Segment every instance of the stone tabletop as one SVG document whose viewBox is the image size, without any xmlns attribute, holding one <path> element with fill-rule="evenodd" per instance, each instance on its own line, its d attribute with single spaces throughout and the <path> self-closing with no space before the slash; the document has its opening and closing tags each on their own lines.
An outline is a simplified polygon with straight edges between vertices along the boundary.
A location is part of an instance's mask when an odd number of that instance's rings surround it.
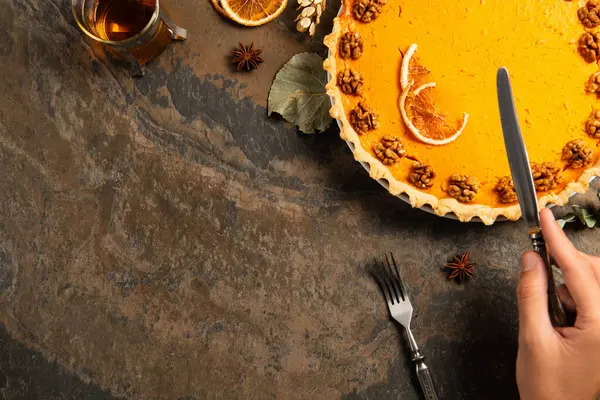
<svg viewBox="0 0 600 400">
<path fill-rule="evenodd" d="M 529 247 L 523 223 L 464 224 L 416 211 L 387 193 L 355 161 L 334 127 L 320 135 L 303 135 L 280 118 L 267 118 L 266 99 L 273 76 L 293 54 L 308 51 L 326 55 L 322 42 L 338 4 L 332 4 L 315 40 L 294 31 L 294 4 L 275 22 L 248 30 L 223 21 L 205 0 L 165 0 L 174 19 L 189 30 L 189 40 L 174 44 L 158 59 L 148 65 L 146 77 L 135 79 L 97 48 L 83 40 L 72 19 L 69 0 L 5 0 L 0 3 L 0 388 L 1 398 L 80 399 L 238 399 L 417 399 L 421 398 L 401 330 L 390 320 L 382 297 L 365 269 L 374 256 L 393 251 L 403 270 L 416 310 L 413 330 L 427 357 L 441 399 L 515 399 L 516 307 L 514 296 L 521 252 Z M 463 286 L 446 281 L 441 268 L 449 256 L 468 249 L 477 265 L 478 278 Z M 237 73 L 230 64 L 229 53 L 240 40 L 264 48 L 265 63 L 254 73 Z M 581 249 L 595 253 L 599 236 L 596 230 L 570 229 L 569 234 Z M 595 191 L 576 200 L 595 205 Z"/>
</svg>

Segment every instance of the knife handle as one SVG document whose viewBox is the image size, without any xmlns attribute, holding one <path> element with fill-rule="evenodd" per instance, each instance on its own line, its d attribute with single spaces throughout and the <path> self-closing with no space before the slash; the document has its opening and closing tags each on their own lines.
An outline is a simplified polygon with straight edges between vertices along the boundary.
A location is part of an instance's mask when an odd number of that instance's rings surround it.
<svg viewBox="0 0 600 400">
<path fill-rule="evenodd" d="M 557 287 L 552 268 L 552 263 L 547 248 L 543 235 L 541 231 L 538 231 L 530 234 L 534 251 L 539 254 L 544 261 L 548 277 L 548 307 L 552 325 L 556 327 L 563 327 L 568 325 L 568 321 L 566 313 L 558 295 Z"/>
</svg>

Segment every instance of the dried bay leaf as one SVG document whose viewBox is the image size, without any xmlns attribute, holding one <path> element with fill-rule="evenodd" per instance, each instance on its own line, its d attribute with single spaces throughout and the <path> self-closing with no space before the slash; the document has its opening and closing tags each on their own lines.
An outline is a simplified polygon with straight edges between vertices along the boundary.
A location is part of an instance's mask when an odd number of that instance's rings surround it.
<svg viewBox="0 0 600 400">
<path fill-rule="evenodd" d="M 318 54 L 310 53 L 300 53 L 291 58 L 277 74 L 272 84 L 268 100 L 268 112 L 269 116 L 274 112 L 280 114 L 289 122 L 297 126 L 304 133 L 311 134 L 317 131 L 325 131 L 330 125 L 332 121 L 329 111 L 331 106 L 329 97 L 326 93 L 327 74 L 323 67 L 323 60 Z"/>
</svg>

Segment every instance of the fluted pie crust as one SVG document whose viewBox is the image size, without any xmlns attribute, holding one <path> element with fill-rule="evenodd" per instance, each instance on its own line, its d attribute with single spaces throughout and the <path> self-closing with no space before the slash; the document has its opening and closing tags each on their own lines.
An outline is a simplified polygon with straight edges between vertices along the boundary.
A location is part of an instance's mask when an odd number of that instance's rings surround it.
<svg viewBox="0 0 600 400">
<path fill-rule="evenodd" d="M 388 167 L 375 157 L 371 149 L 364 148 L 359 135 L 349 122 L 348 117 L 349 110 L 345 109 L 343 100 L 346 95 L 342 93 L 337 84 L 337 78 L 339 70 L 338 62 L 340 58 L 338 45 L 341 35 L 348 30 L 352 31 L 351 25 L 358 25 L 358 22 L 347 22 L 342 20 L 344 3 L 340 14 L 334 21 L 332 33 L 325 38 L 324 43 L 329 48 L 330 54 L 324 65 L 325 70 L 329 73 L 330 80 L 326 86 L 327 92 L 332 98 L 331 116 L 338 120 L 341 128 L 340 137 L 353 144 L 353 152 L 355 160 L 368 164 L 370 176 L 374 179 L 387 181 L 389 192 L 393 195 L 407 194 L 412 207 L 422 207 L 428 204 L 438 216 L 443 216 L 452 212 L 461 222 L 467 222 L 477 217 L 485 224 L 491 225 L 500 217 L 515 221 L 520 218 L 521 212 L 518 204 L 496 207 L 475 202 L 468 204 L 462 203 L 450 197 L 441 198 L 425 190 L 421 190 L 410 184 L 394 176 Z M 600 162 L 596 162 L 594 166 L 583 171 L 577 179 L 567 184 L 556 193 L 543 193 L 538 196 L 541 207 L 551 204 L 562 205 L 568 202 L 570 196 L 575 193 L 583 193 L 588 190 L 590 180 L 594 177 L 600 175 Z M 368 43 L 369 37 L 364 37 L 366 51 L 374 51 L 378 47 Z M 371 23 L 371 29 L 377 29 L 377 20 Z M 404 132 L 389 132 L 397 133 L 401 136 L 411 134 Z M 345 5 L 352 4 L 350 0 L 344 0 Z M 384 120 L 380 129 L 386 129 Z M 581 134 L 585 137 L 583 127 Z M 418 37 L 413 40 L 418 43 Z M 560 160 L 559 154 L 556 160 Z"/>
</svg>

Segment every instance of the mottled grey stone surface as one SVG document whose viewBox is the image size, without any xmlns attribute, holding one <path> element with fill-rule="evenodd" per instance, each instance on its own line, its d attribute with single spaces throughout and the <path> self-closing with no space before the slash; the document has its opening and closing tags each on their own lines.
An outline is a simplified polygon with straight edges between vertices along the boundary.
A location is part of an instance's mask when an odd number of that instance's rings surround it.
<svg viewBox="0 0 600 400">
<path fill-rule="evenodd" d="M 175 44 L 149 66 L 146 77 L 133 80 L 122 66 L 107 59 L 102 50 L 85 42 L 73 23 L 69 0 L 3 0 L 0 5 L 0 314 L 7 333 L 1 333 L 0 392 L 7 398 L 110 398 L 109 394 L 137 399 L 280 398 L 416 399 L 420 396 L 401 331 L 389 319 L 382 297 L 364 268 L 374 256 L 392 250 L 400 261 L 418 313 L 413 325 L 443 399 L 515 399 L 516 307 L 514 297 L 520 253 L 529 247 L 523 223 L 499 223 L 491 227 L 445 220 L 411 208 L 391 196 L 368 177 L 333 129 L 321 135 L 304 136 L 279 118 L 266 118 L 266 100 L 273 75 L 294 54 L 307 50 L 325 54 L 320 40 L 330 27 L 334 3 L 317 39 L 311 41 L 293 31 L 294 4 L 278 21 L 257 29 L 244 29 L 222 21 L 206 1 L 174 0 L 167 2 L 174 19 L 189 30 L 189 41 Z M 464 287 L 446 281 L 440 269 L 448 256 L 469 249 L 477 264 L 479 277 Z M 265 48 L 265 64 L 252 74 L 238 74 L 229 65 L 228 53 L 241 40 Z M 595 253 L 599 230 L 579 230 L 570 232 L 580 248 Z M 594 192 L 581 201 L 596 203 Z"/>
</svg>

